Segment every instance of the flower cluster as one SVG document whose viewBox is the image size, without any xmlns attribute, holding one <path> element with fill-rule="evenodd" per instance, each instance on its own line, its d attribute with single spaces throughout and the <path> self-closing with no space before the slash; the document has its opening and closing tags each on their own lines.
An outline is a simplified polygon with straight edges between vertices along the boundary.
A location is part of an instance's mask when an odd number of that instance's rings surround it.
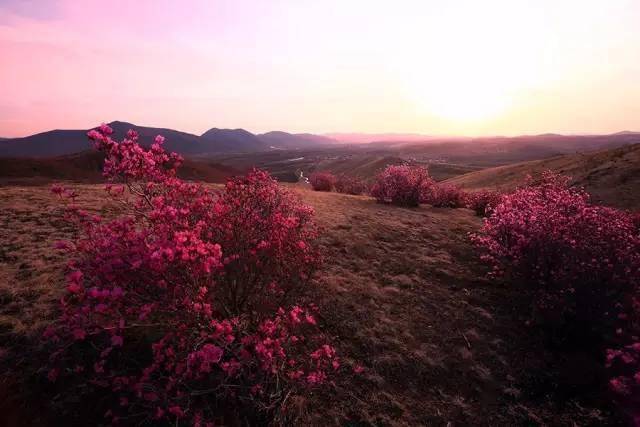
<svg viewBox="0 0 640 427">
<path fill-rule="evenodd" d="M 638 211 L 631 214 L 632 218 L 632 220 L 638 231 L 640 232 L 640 211 Z"/>
<path fill-rule="evenodd" d="M 609 383 L 610 388 L 615 395 L 615 399 L 619 405 L 632 421 L 633 425 L 640 425 L 640 342 L 636 342 L 621 349 L 607 351 L 606 366 L 612 372 L 612 377 Z"/>
<path fill-rule="evenodd" d="M 73 402 L 96 393 L 104 395 L 106 416 L 113 422 L 121 420 L 156 423 L 183 419 L 200 426 L 241 406 L 243 420 L 275 411 L 289 390 L 322 384 L 341 365 L 335 351 L 316 329 L 315 308 L 298 307 L 291 298 L 307 284 L 320 259 L 313 243 L 317 233 L 311 208 L 302 205 L 296 197 L 280 187 L 266 172 L 254 170 L 245 177 L 231 179 L 219 194 L 199 184 L 184 182 L 176 177 L 180 156 L 165 153 L 159 136 L 148 151 L 137 144 L 137 133 L 130 131 L 123 142 L 111 140 L 111 129 L 105 125 L 88 133 L 98 149 L 106 153 L 104 174 L 110 181 L 106 192 L 122 205 L 122 215 L 109 220 L 74 207 L 74 193 L 56 186 L 53 191 L 71 201 L 68 218 L 78 225 L 81 236 L 72 242 L 60 242 L 57 246 L 68 253 L 70 260 L 60 318 L 44 332 L 44 342 L 51 354 L 47 374 Z"/>
<path fill-rule="evenodd" d="M 419 166 L 401 165 L 399 166 L 391 165 L 378 174 L 370 191 L 372 196 L 376 199 L 378 203 L 389 203 L 401 206 L 414 207 L 418 206 L 425 193 L 429 192 L 434 182 L 430 176 L 427 169 Z"/>
<path fill-rule="evenodd" d="M 254 170 L 245 177 L 240 177 L 229 180 L 213 208 L 215 214 L 208 223 L 210 234 L 208 238 L 222 246 L 224 271 L 217 279 L 218 292 L 217 297 L 221 305 L 220 309 L 230 315 L 265 311 L 272 312 L 289 299 L 308 282 L 319 261 L 319 253 L 312 243 L 317 236 L 317 228 L 313 220 L 314 211 L 311 207 L 301 204 L 296 196 L 283 190 L 267 172 Z"/>
<path fill-rule="evenodd" d="M 489 216 L 494 207 L 500 204 L 502 197 L 501 193 L 488 190 L 481 190 L 481 191 L 466 193 L 466 207 L 474 211 L 477 216 Z"/>
<path fill-rule="evenodd" d="M 587 194 L 583 190 L 570 187 L 568 178 L 547 171 L 538 184 L 529 183 L 511 194 L 503 196 L 501 202 L 493 208 L 482 229 L 472 239 L 484 250 L 483 259 L 491 265 L 493 274 L 508 274 L 525 285 L 535 293 L 537 310 L 543 322 L 559 322 L 575 334 L 602 342 L 630 324 L 629 318 L 634 315 L 633 300 L 640 285 L 640 237 L 628 213 L 616 209 L 592 205 Z"/>
<path fill-rule="evenodd" d="M 332 191 L 336 183 L 336 177 L 332 174 L 328 172 L 315 172 L 310 175 L 309 181 L 314 191 L 324 191 L 328 192 Z"/>
<path fill-rule="evenodd" d="M 335 190 L 340 193 L 355 195 L 359 195 L 365 192 L 366 188 L 366 184 L 357 178 L 342 174 L 338 177 L 335 183 Z"/>
<path fill-rule="evenodd" d="M 429 204 L 434 207 L 455 208 L 466 207 L 466 194 L 459 188 L 451 185 L 443 184 L 434 184 L 424 191 L 420 202 Z"/>
<path fill-rule="evenodd" d="M 183 159 L 177 153 L 166 153 L 162 146 L 164 142 L 164 137 L 157 135 L 150 149 L 146 150 L 137 143 L 138 133 L 133 130 L 129 130 L 125 139 L 118 143 L 111 139 L 112 129 L 107 125 L 103 124 L 100 128 L 89 131 L 87 136 L 93 141 L 95 148 L 106 154 L 103 171 L 103 176 L 114 179 L 120 177 L 127 180 L 143 179 L 148 181 L 163 182 L 169 176 L 174 176 Z"/>
</svg>

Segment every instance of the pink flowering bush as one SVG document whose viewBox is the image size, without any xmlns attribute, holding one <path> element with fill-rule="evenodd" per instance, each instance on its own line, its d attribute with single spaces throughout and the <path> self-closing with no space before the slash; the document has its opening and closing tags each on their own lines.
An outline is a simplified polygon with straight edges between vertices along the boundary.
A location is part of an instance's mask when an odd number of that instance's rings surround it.
<svg viewBox="0 0 640 427">
<path fill-rule="evenodd" d="M 632 220 L 638 231 L 640 232 L 640 211 L 639 211 L 631 214 Z"/>
<path fill-rule="evenodd" d="M 328 172 L 315 172 L 310 175 L 309 181 L 314 191 L 324 191 L 328 192 L 332 191 L 336 183 L 336 179 L 334 175 Z"/>
<path fill-rule="evenodd" d="M 432 205 L 433 207 L 456 208 L 460 208 L 466 206 L 466 194 L 459 188 L 451 185 L 443 184 L 435 184 L 430 186 L 427 191 L 423 192 L 422 202 Z"/>
<path fill-rule="evenodd" d="M 259 312 L 272 313 L 308 282 L 318 263 L 319 255 L 312 243 L 317 235 L 317 229 L 313 220 L 313 209 L 300 203 L 294 195 L 283 190 L 267 172 L 256 170 L 246 176 L 230 180 L 214 206 L 214 215 L 209 221 L 210 239 L 223 247 L 222 263 L 224 267 L 217 279 L 219 309 L 229 315 Z"/>
<path fill-rule="evenodd" d="M 640 285 L 640 236 L 627 213 L 610 208 L 591 205 L 587 194 L 581 189 L 571 188 L 566 177 L 547 172 L 538 184 L 531 183 L 509 195 L 505 195 L 486 220 L 483 227 L 472 239 L 483 251 L 482 257 L 492 268 L 491 275 L 506 275 L 524 285 L 534 293 L 536 312 L 542 322 L 563 327 L 573 338 L 590 337 L 580 342 L 589 346 L 594 342 L 611 339 L 616 335 L 627 333 L 631 318 L 638 314 L 633 308 L 633 299 Z"/>
<path fill-rule="evenodd" d="M 492 210 L 501 202 L 502 194 L 497 192 L 486 190 L 476 191 L 478 192 L 467 193 L 465 202 L 466 207 L 474 211 L 477 216 L 489 216 Z"/>
<path fill-rule="evenodd" d="M 622 412 L 628 416 L 634 426 L 640 426 L 640 341 L 637 341 L 618 350 L 608 350 L 606 365 L 612 375 L 609 385 L 616 401 L 622 410 Z"/>
<path fill-rule="evenodd" d="M 336 192 L 354 195 L 359 195 L 363 193 L 366 189 L 366 185 L 360 180 L 356 178 L 345 175 L 341 175 L 336 179 L 335 186 Z"/>
<path fill-rule="evenodd" d="M 433 181 L 425 167 L 404 165 L 391 165 L 378 174 L 370 191 L 372 196 L 376 199 L 378 203 L 388 203 L 401 206 L 414 207 L 419 205 L 423 194 L 433 185 Z"/>
<path fill-rule="evenodd" d="M 311 208 L 303 205 L 265 172 L 254 170 L 245 177 L 231 179 L 219 194 L 199 184 L 185 182 L 175 177 L 181 158 L 162 149 L 163 137 L 158 137 L 148 151 L 137 144 L 137 134 L 131 130 L 123 142 L 113 142 L 109 126 L 88 132 L 98 149 L 106 154 L 104 174 L 110 181 L 106 193 L 122 205 L 122 214 L 111 220 L 78 209 L 72 204 L 76 194 L 57 186 L 52 190 L 69 202 L 69 218 L 79 226 L 80 236 L 74 241 L 60 242 L 57 248 L 67 251 L 70 259 L 66 281 L 66 291 L 61 300 L 60 318 L 44 331 L 44 340 L 51 357 L 46 376 L 57 385 L 65 405 L 100 395 L 98 409 L 111 421 L 211 425 L 214 418 L 227 417 L 252 424 L 277 412 L 287 393 L 327 382 L 340 363 L 335 351 L 317 330 L 314 306 L 297 306 L 293 298 L 307 284 L 320 259 L 313 243 L 317 233 Z"/>
</svg>

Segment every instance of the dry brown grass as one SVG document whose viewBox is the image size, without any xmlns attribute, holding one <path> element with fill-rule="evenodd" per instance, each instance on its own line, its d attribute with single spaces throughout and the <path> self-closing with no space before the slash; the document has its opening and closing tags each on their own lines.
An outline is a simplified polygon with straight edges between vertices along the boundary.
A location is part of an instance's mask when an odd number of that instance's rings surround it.
<svg viewBox="0 0 640 427">
<path fill-rule="evenodd" d="M 572 177 L 574 184 L 582 186 L 592 194 L 594 201 L 608 205 L 624 208 L 640 209 L 640 144 L 635 144 L 618 148 L 587 153 L 581 153 L 559 156 L 548 159 L 525 162 L 482 170 L 451 178 L 447 182 L 470 190 L 486 188 L 510 190 L 522 184 L 525 180 L 527 175 L 538 175 L 548 169 Z"/>
<path fill-rule="evenodd" d="M 320 302 L 322 326 L 343 354 L 366 367 L 362 376 L 345 376 L 333 388 L 298 397 L 297 424 L 309 425 L 572 425 L 602 424 L 608 412 L 599 410 L 599 397 L 581 394 L 558 395 L 549 376 L 559 367 L 542 349 L 536 332 L 525 327 L 526 310 L 518 302 L 517 294 L 504 284 L 487 282 L 466 235 L 481 224 L 471 211 L 429 208 L 406 209 L 376 204 L 370 197 L 314 192 L 293 185 L 305 202 L 314 206 L 323 232 L 319 242 L 324 254 L 324 264 L 308 297 Z M 0 346 L 9 351 L 46 322 L 62 286 L 63 260 L 51 247 L 55 240 L 70 237 L 74 231 L 66 226 L 47 187 L 0 187 L 0 333 Z M 90 209 L 108 212 L 115 208 L 103 199 L 100 186 L 78 185 L 81 204 Z M 18 419 L 25 422 L 26 410 Z"/>
</svg>

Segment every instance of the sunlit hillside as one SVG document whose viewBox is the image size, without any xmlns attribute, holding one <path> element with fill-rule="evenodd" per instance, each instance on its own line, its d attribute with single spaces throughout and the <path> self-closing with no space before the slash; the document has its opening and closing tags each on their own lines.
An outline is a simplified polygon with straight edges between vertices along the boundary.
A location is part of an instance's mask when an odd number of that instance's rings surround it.
<svg viewBox="0 0 640 427">
<path fill-rule="evenodd" d="M 591 193 L 595 201 L 618 207 L 640 209 L 640 143 L 615 149 L 559 156 L 548 159 L 522 163 L 477 171 L 450 179 L 446 182 L 469 190 L 486 189 L 512 190 L 523 183 L 528 175 L 535 177 L 546 170 L 551 170 L 570 176 L 574 185 L 581 186 Z"/>
</svg>

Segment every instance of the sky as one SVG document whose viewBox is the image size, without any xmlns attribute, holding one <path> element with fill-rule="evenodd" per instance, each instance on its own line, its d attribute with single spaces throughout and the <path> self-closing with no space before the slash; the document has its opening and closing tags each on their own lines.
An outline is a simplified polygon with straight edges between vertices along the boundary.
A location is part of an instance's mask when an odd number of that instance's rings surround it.
<svg viewBox="0 0 640 427">
<path fill-rule="evenodd" d="M 507 135 L 545 133 L 609 133 L 624 130 L 640 130 L 640 6 L 639 0 L 469 0 L 365 1 L 333 0 L 178 1 L 0 0 L 0 137 L 22 136 L 56 128 L 83 129 L 114 120 L 176 129 L 199 134 L 212 127 L 244 128 L 253 132 L 280 130 L 295 132 L 412 132 L 433 135 Z"/>
</svg>

